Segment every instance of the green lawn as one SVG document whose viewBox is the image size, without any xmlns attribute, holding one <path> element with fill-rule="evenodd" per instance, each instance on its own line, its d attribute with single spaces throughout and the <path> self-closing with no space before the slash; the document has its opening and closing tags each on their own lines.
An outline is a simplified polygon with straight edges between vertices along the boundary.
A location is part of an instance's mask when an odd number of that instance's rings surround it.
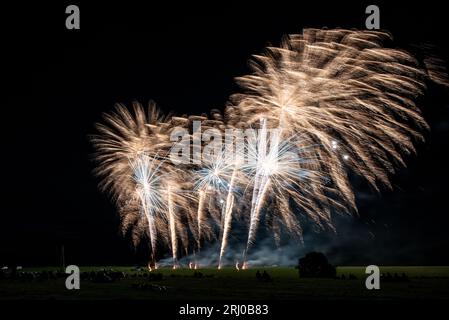
<svg viewBox="0 0 449 320">
<path fill-rule="evenodd" d="M 373 299 L 449 299 L 449 267 L 391 266 L 380 267 L 382 273 L 400 274 L 405 273 L 410 279 L 406 282 L 395 282 L 381 281 L 381 290 L 367 290 L 364 285 L 365 279 L 364 267 L 337 267 L 338 275 L 345 275 L 347 279 L 309 279 L 299 278 L 297 270 L 293 268 L 256 268 L 248 270 L 237 271 L 231 267 L 220 270 L 212 269 L 201 269 L 204 278 L 193 277 L 194 270 L 180 269 L 175 270 L 162 268 L 154 272 L 163 274 L 162 280 L 150 281 L 142 277 L 136 277 L 147 272 L 133 272 L 131 267 L 115 267 L 111 269 L 125 272 L 127 277 L 111 283 L 98 283 L 87 280 L 81 280 L 81 290 L 66 290 L 64 278 L 49 280 L 18 280 L 4 279 L 0 280 L 0 299 L 160 299 L 164 300 L 171 299 L 272 299 Z M 255 274 L 257 270 L 266 270 L 272 278 L 272 282 L 263 282 L 256 279 Z M 166 291 L 158 291 L 153 288 L 139 289 L 134 285 L 147 283 L 162 286 Z M 103 267 L 81 267 L 81 271 L 100 271 Z M 22 271 L 56 270 L 56 268 L 29 268 Z M 355 275 L 356 279 L 348 279 L 349 274 Z"/>
</svg>

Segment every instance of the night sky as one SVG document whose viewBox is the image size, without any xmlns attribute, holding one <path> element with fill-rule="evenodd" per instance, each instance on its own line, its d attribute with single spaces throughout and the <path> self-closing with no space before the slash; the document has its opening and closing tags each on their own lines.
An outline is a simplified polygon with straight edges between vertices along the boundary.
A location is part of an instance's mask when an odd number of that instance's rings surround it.
<svg viewBox="0 0 449 320">
<path fill-rule="evenodd" d="M 108 196 L 97 189 L 98 179 L 93 176 L 92 148 L 88 136 L 95 133 L 94 124 L 118 102 L 130 105 L 134 100 L 145 104 L 152 99 L 165 111 L 173 110 L 177 114 L 199 114 L 214 108 L 223 109 L 230 94 L 239 91 L 233 77 L 249 73 L 248 60 L 252 54 L 260 53 L 267 44 L 278 44 L 283 34 L 300 33 L 304 27 L 338 27 L 363 29 L 365 25 L 365 8 L 369 3 L 331 5 L 315 0 L 308 6 L 285 4 L 275 0 L 271 5 L 257 4 L 250 10 L 239 5 L 194 5 L 138 6 L 126 1 L 122 5 L 106 3 L 98 7 L 78 2 L 81 12 L 81 30 L 65 30 L 65 6 L 70 3 L 46 7 L 41 5 L 2 7 L 1 28 L 2 68 L 1 131 L 2 149 L 0 223 L 0 264 L 39 265 L 54 265 L 59 263 L 60 245 L 65 244 L 67 262 L 77 264 L 133 264 L 145 261 L 145 249 L 133 249 L 130 240 L 120 237 L 117 213 Z M 335 262 L 349 264 L 387 264 L 424 265 L 449 264 L 449 218 L 448 211 L 449 185 L 448 157 L 449 131 L 449 90 L 430 84 L 425 97 L 419 102 L 431 127 L 423 144 L 418 145 L 418 154 L 407 158 L 408 168 L 400 170 L 393 178 L 394 190 L 375 194 L 355 180 L 359 217 L 337 220 L 338 235 L 308 234 L 305 239 L 307 248 L 324 250 Z M 407 2 L 393 6 L 380 3 L 381 27 L 393 33 L 395 45 L 418 53 L 417 45 L 430 44 L 445 61 L 449 61 L 446 27 L 447 18 L 441 1 L 434 4 L 426 1 L 424 6 Z"/>
</svg>

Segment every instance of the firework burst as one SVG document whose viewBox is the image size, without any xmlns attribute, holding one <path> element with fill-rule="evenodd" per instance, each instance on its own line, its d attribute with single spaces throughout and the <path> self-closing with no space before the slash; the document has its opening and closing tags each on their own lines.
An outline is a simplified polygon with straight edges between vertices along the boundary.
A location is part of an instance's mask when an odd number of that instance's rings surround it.
<svg viewBox="0 0 449 320">
<path fill-rule="evenodd" d="M 114 113 L 105 115 L 105 124 L 97 125 L 98 133 L 92 139 L 96 151 L 97 173 L 101 178 L 101 188 L 111 191 L 120 212 L 124 232 L 131 231 L 136 244 L 146 234 L 149 239 L 152 256 L 156 259 L 158 242 L 171 249 L 174 267 L 182 246 L 186 255 L 192 248 L 189 244 L 193 238 L 193 251 L 199 254 L 202 241 L 220 241 L 219 268 L 226 250 L 234 217 L 243 216 L 248 228 L 242 268 L 247 268 L 247 254 L 256 239 L 259 224 L 265 219 L 272 227 L 274 239 L 279 244 L 281 231 L 302 238 L 301 217 L 306 217 L 321 227 L 333 229 L 332 218 L 333 213 L 356 213 L 355 197 L 347 176 L 350 172 L 362 177 L 376 191 L 381 186 L 391 187 L 389 176 L 400 166 L 404 166 L 404 155 L 415 152 L 414 143 L 423 140 L 423 131 L 428 128 L 416 103 L 418 97 L 424 94 L 427 80 L 448 85 L 438 60 L 426 58 L 422 64 L 406 51 L 387 47 L 392 40 L 390 34 L 378 31 L 330 30 L 306 29 L 303 34 L 286 36 L 279 47 L 270 47 L 251 61 L 252 74 L 236 78 L 243 92 L 232 95 L 224 114 L 214 110 L 211 115 L 174 117 L 162 115 L 152 103 L 147 110 L 135 103 L 133 114 L 120 104 Z M 255 134 L 245 138 L 245 147 L 230 157 L 227 147 L 209 148 L 201 138 L 210 128 L 222 135 L 226 130 L 257 128 Z M 188 141 L 200 141 L 191 149 L 195 161 L 176 165 L 168 159 L 173 147 L 172 134 L 180 128 L 185 131 Z M 212 154 L 202 152 L 203 148 L 219 151 Z M 200 122 L 202 129 L 196 130 L 191 124 Z"/>
</svg>

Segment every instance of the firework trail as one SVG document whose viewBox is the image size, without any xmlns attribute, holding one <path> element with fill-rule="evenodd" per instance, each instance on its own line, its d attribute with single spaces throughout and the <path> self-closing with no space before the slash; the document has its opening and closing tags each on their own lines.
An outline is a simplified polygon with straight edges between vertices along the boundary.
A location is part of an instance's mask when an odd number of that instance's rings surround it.
<svg viewBox="0 0 449 320">
<path fill-rule="evenodd" d="M 226 218 L 231 214 L 232 207 L 229 202 L 232 197 L 231 193 L 235 179 L 232 180 L 234 169 L 234 164 L 232 158 L 226 155 L 224 151 L 220 149 L 217 153 L 203 161 L 203 167 L 195 172 L 196 179 L 195 188 L 200 195 L 198 209 L 198 213 L 203 214 L 203 208 L 206 196 L 211 200 L 216 200 L 220 209 L 219 215 L 214 215 L 213 219 L 219 224 L 219 238 L 223 238 L 225 226 L 230 217 Z M 209 203 L 208 208 L 208 212 L 215 212 L 215 205 Z M 203 219 L 199 220 L 202 226 L 204 223 Z M 225 228 L 227 233 L 229 228 Z"/>
<path fill-rule="evenodd" d="M 172 189 L 170 185 L 168 188 L 168 204 L 169 220 L 170 232 L 171 244 L 172 252 L 173 264 L 173 268 L 176 268 L 177 260 L 177 240 L 176 227 L 176 223 L 174 211 L 174 207 L 172 193 Z"/>
<path fill-rule="evenodd" d="M 234 168 L 231 178 L 226 199 L 224 207 L 225 208 L 224 215 L 224 220 L 223 231 L 220 250 L 218 268 L 221 268 L 223 255 L 224 255 L 227 244 L 227 241 L 231 227 L 232 217 L 232 211 L 234 204 L 234 199 L 233 190 L 235 182 L 237 172 L 237 168 Z"/>
<path fill-rule="evenodd" d="M 290 199 L 299 204 L 302 200 L 302 193 L 306 191 L 299 189 L 315 184 L 320 187 L 324 181 L 320 171 L 315 170 L 317 159 L 309 154 L 309 150 L 314 148 L 313 144 L 309 145 L 297 135 L 280 140 L 280 129 L 267 130 L 265 119 L 262 119 L 260 128 L 256 140 L 248 144 L 248 154 L 251 160 L 243 166 L 243 172 L 250 177 L 250 183 L 253 187 L 247 243 L 244 253 L 243 263 L 246 264 L 246 257 L 251 246 L 254 243 L 264 204 L 269 201 L 275 204 L 272 212 L 275 218 L 282 220 L 287 229 L 294 235 L 301 237 L 301 229 L 298 221 L 288 203 Z M 273 230 L 275 239 L 278 235 Z M 276 225 L 277 221 L 272 224 Z"/>
<path fill-rule="evenodd" d="M 406 51 L 388 47 L 392 42 L 391 34 L 382 31 L 330 30 L 306 29 L 302 33 L 285 37 L 279 47 L 270 47 L 251 61 L 252 74 L 236 78 L 243 92 L 232 95 L 224 113 L 212 111 L 210 115 L 174 117 L 162 115 L 152 102 L 147 110 L 135 103 L 132 113 L 120 104 L 114 113 L 104 115 L 105 124 L 97 124 L 98 134 L 92 137 L 98 163 L 95 172 L 101 179 L 101 189 L 110 191 L 118 207 L 124 233 L 131 232 L 135 244 L 148 235 L 154 261 L 159 241 L 171 249 L 174 265 L 178 254 L 178 242 L 188 253 L 190 237 L 194 239 L 199 253 L 202 241 L 211 240 L 218 229 L 220 245 L 219 267 L 227 248 L 233 219 L 239 214 L 249 223 L 242 268 L 247 268 L 247 253 L 255 241 L 259 225 L 264 219 L 272 229 L 276 243 L 280 243 L 280 233 L 286 233 L 302 239 L 301 219 L 312 220 L 319 228 L 333 230 L 332 215 L 356 213 L 355 198 L 348 177 L 349 173 L 360 176 L 377 192 L 381 186 L 391 188 L 390 177 L 398 167 L 404 166 L 404 155 L 415 152 L 415 143 L 423 140 L 423 133 L 428 127 L 416 103 L 418 97 L 424 95 L 427 80 L 449 85 L 440 61 L 428 55 L 421 63 Z M 230 158 L 225 147 L 214 157 L 200 152 L 213 147 L 200 138 L 210 128 L 222 134 L 228 129 L 245 129 L 258 128 L 257 136 L 247 140 L 246 152 L 250 162 L 241 164 Z M 169 137 L 179 128 L 186 130 L 189 139 L 200 139 L 198 144 L 193 146 L 193 163 L 176 165 L 167 159 L 174 144 Z M 190 126 L 198 120 L 203 127 L 197 131 Z"/>
<path fill-rule="evenodd" d="M 198 252 L 200 251 L 201 247 L 201 241 L 202 227 L 204 216 L 204 203 L 206 196 L 206 192 L 203 190 L 199 190 L 201 191 L 198 191 L 198 200 L 197 221 L 197 234 L 198 232 L 197 241 L 197 246 Z"/>
<path fill-rule="evenodd" d="M 156 233 L 163 234 L 163 229 L 159 230 L 157 225 L 161 223 L 161 218 L 157 213 L 163 209 L 163 202 L 162 187 L 160 177 L 166 169 L 162 164 L 164 156 L 164 150 L 169 150 L 171 143 L 169 139 L 167 128 L 164 124 L 168 118 L 163 116 L 152 102 L 146 110 L 139 104 L 135 103 L 133 107 L 133 114 L 122 105 L 118 105 L 114 113 L 104 115 L 106 124 L 97 124 L 98 134 L 92 137 L 92 141 L 97 151 L 96 158 L 98 165 L 95 172 L 102 178 L 101 183 L 102 190 L 110 190 L 117 205 L 122 221 L 123 232 L 125 233 L 131 230 L 134 243 L 137 245 L 145 234 L 149 235 L 152 251 L 152 255 L 155 259 L 156 249 Z"/>
<path fill-rule="evenodd" d="M 197 180 L 195 188 L 199 190 L 200 194 L 200 201 L 202 194 L 206 194 L 206 192 L 215 194 L 219 200 L 221 207 L 219 237 L 221 240 L 221 245 L 219 257 L 219 268 L 220 268 L 223 255 L 227 244 L 227 240 L 231 227 L 232 216 L 234 203 L 234 197 L 235 187 L 237 183 L 237 177 L 239 170 L 240 163 L 238 162 L 233 154 L 227 154 L 225 149 L 220 146 L 220 148 L 217 153 L 210 160 L 206 160 L 203 165 L 203 168 L 197 171 Z M 202 212 L 202 208 L 199 206 L 198 212 Z"/>
<path fill-rule="evenodd" d="M 136 182 L 136 192 L 138 195 L 141 202 L 141 208 L 148 222 L 148 229 L 150 234 L 150 238 L 153 260 L 154 263 L 154 258 L 156 251 L 157 231 L 155 225 L 155 219 L 157 212 L 163 210 L 163 203 L 160 191 L 160 178 L 158 175 L 158 171 L 160 164 L 154 164 L 154 160 L 144 154 L 140 154 L 137 158 L 134 163 L 130 164 L 134 173 L 134 179 Z"/>
<path fill-rule="evenodd" d="M 248 236 L 247 247 L 244 254 L 246 255 L 250 245 L 253 243 L 260 217 L 259 216 L 261 203 L 269 184 L 269 175 L 273 165 L 272 160 L 267 158 L 267 149 L 268 145 L 266 123 L 265 119 L 261 119 L 262 127 L 258 134 L 257 147 L 254 153 L 256 154 L 255 165 L 255 174 L 253 186 L 253 191 L 250 215 L 250 222 Z M 271 144 L 274 149 L 274 154 L 278 154 L 277 143 Z M 270 149 L 269 154 L 273 155 L 273 153 Z"/>
<path fill-rule="evenodd" d="M 225 162 L 214 163 L 213 159 L 218 159 L 220 152 L 216 154 L 217 149 L 212 146 L 209 154 L 203 154 L 203 148 L 206 147 L 202 140 L 204 133 L 211 130 L 220 135 L 225 126 L 224 126 L 222 114 L 217 110 L 211 110 L 211 119 L 205 114 L 198 116 L 188 116 L 188 127 L 192 129 L 193 152 L 192 157 L 193 163 L 199 164 L 194 170 L 194 177 L 195 181 L 194 186 L 198 203 L 196 215 L 196 233 L 197 251 L 200 252 L 201 248 L 201 241 L 203 237 L 210 237 L 213 228 L 206 224 L 206 212 L 212 213 L 216 210 L 210 205 L 223 188 L 223 183 L 221 180 L 221 167 Z M 200 122 L 201 128 L 196 128 L 194 122 Z"/>
</svg>

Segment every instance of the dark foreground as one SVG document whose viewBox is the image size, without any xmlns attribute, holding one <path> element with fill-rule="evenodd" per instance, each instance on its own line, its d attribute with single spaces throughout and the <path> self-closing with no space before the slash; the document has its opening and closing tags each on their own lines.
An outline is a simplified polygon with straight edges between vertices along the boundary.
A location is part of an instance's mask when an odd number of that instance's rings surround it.
<svg viewBox="0 0 449 320">
<path fill-rule="evenodd" d="M 136 271 L 130 267 L 106 267 L 106 274 L 116 275 L 103 277 L 101 267 L 81 267 L 82 276 L 80 290 L 67 290 L 65 284 L 65 275 L 52 273 L 44 277 L 38 274 L 44 270 L 56 270 L 56 268 L 31 268 L 22 270 L 23 276 L 5 277 L 0 278 L 0 299 L 56 299 L 60 300 L 83 299 L 151 299 L 170 300 L 175 299 L 198 300 L 221 300 L 225 299 L 258 300 L 358 300 L 449 299 L 449 267 L 381 267 L 382 277 L 380 290 L 367 290 L 365 286 L 365 267 L 338 267 L 337 279 L 311 279 L 299 278 L 296 268 L 256 268 L 238 271 L 229 267 L 221 270 L 211 269 L 202 269 L 197 271 L 186 269 L 159 269 L 150 273 L 146 270 Z M 267 278 L 256 278 L 257 269 L 268 274 Z"/>
</svg>

